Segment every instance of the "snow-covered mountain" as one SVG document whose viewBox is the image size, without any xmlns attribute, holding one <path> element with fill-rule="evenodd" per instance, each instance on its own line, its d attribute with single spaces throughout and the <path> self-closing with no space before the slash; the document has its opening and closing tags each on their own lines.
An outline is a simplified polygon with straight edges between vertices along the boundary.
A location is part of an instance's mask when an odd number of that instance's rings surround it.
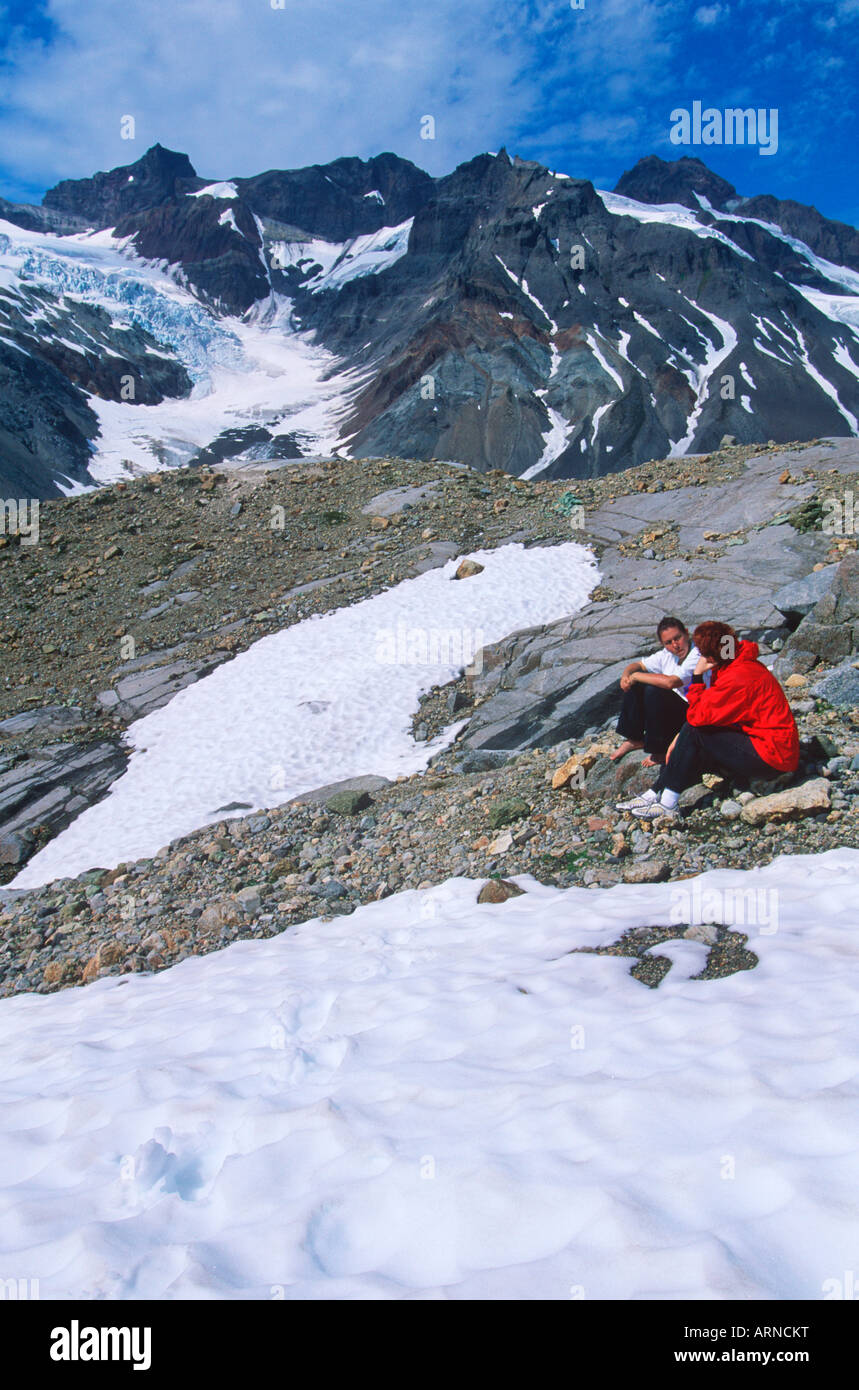
<svg viewBox="0 0 859 1390">
<path fill-rule="evenodd" d="M 0 481 L 3 492 L 48 496 L 133 472 L 192 461 L 200 455 L 292 456 L 340 450 L 358 456 L 448 457 L 525 476 L 592 477 L 648 459 L 712 450 L 727 432 L 743 443 L 859 433 L 859 232 L 798 203 L 742 196 L 697 160 L 642 159 L 611 191 L 505 154 L 482 155 L 437 180 L 392 154 L 222 181 L 200 179 L 187 157 L 156 146 L 133 165 L 55 186 L 39 208 L 0 202 Z"/>
</svg>

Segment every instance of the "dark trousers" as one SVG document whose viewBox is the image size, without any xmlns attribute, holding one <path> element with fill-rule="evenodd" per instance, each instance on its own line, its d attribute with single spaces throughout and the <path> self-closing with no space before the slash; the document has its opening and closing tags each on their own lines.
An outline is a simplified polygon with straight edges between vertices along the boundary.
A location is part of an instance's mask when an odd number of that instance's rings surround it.
<svg viewBox="0 0 859 1390">
<path fill-rule="evenodd" d="M 702 773 L 711 772 L 727 775 L 734 783 L 746 784 L 749 779 L 772 779 L 779 776 L 779 770 L 766 763 L 755 750 L 750 737 L 735 726 L 694 726 L 687 723 L 681 731 L 669 762 L 663 766 L 654 784 L 654 790 L 658 793 L 666 789 L 679 793 L 701 781 Z"/>
<path fill-rule="evenodd" d="M 657 685 L 634 682 L 624 694 L 617 729 L 623 737 L 637 742 L 643 741 L 645 751 L 656 761 L 663 761 L 667 748 L 686 720 L 686 703 L 671 690 Z"/>
</svg>

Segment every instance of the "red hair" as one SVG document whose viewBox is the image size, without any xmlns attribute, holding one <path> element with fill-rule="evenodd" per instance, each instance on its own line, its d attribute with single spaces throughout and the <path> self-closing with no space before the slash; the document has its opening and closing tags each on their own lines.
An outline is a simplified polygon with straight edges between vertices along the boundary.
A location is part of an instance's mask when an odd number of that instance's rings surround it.
<svg viewBox="0 0 859 1390">
<path fill-rule="evenodd" d="M 703 657 L 713 662 L 715 666 L 720 667 L 727 665 L 735 658 L 739 639 L 734 629 L 724 622 L 714 620 L 701 623 L 695 629 L 692 635 L 693 642 Z"/>
</svg>

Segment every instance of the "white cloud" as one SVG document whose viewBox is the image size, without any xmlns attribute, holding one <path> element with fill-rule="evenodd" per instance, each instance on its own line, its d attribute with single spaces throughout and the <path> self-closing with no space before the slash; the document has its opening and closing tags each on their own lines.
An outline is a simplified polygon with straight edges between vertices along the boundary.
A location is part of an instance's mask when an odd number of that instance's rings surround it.
<svg viewBox="0 0 859 1390">
<path fill-rule="evenodd" d="M 703 27 L 711 27 L 718 23 L 723 14 L 726 13 L 726 8 L 719 4 L 699 7 L 695 12 L 694 17 L 696 23 Z"/>
<path fill-rule="evenodd" d="M 270 0 L 154 0 L 131 7 L 108 0 L 46 0 L 57 33 L 49 46 L 18 34 L 7 71 L 6 105 L 0 116 L 0 135 L 7 172 L 33 186 L 133 162 L 154 142 L 187 152 L 202 176 L 223 178 L 392 149 L 438 175 L 478 152 L 538 138 L 541 127 L 567 122 L 567 147 L 587 130 L 586 142 L 643 131 L 644 94 L 659 86 L 664 65 L 682 36 L 674 32 L 683 0 L 605 0 L 579 13 L 553 0 L 469 0 L 434 0 L 431 5 L 365 0 L 357 7 L 330 0 L 272 10 Z M 135 116 L 136 140 L 120 139 L 120 119 Z M 435 117 L 436 140 L 421 140 L 421 117 Z"/>
</svg>

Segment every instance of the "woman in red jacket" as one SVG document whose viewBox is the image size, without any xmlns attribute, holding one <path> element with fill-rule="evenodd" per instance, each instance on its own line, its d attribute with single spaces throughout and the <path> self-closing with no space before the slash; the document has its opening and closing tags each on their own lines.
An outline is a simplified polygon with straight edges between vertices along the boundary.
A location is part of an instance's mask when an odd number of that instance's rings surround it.
<svg viewBox="0 0 859 1390">
<path fill-rule="evenodd" d="M 799 741 L 795 720 L 779 683 L 758 660 L 758 644 L 740 639 L 733 628 L 723 622 L 712 621 L 699 624 L 692 637 L 701 654 L 688 689 L 687 721 L 668 751 L 668 758 L 652 788 L 635 803 L 625 805 L 638 819 L 653 820 L 674 815 L 681 791 L 699 782 L 704 771 L 726 774 L 733 780 L 772 779 L 784 772 L 795 772 L 799 761 Z M 705 672 L 711 672 L 709 689 L 704 683 Z"/>
</svg>

